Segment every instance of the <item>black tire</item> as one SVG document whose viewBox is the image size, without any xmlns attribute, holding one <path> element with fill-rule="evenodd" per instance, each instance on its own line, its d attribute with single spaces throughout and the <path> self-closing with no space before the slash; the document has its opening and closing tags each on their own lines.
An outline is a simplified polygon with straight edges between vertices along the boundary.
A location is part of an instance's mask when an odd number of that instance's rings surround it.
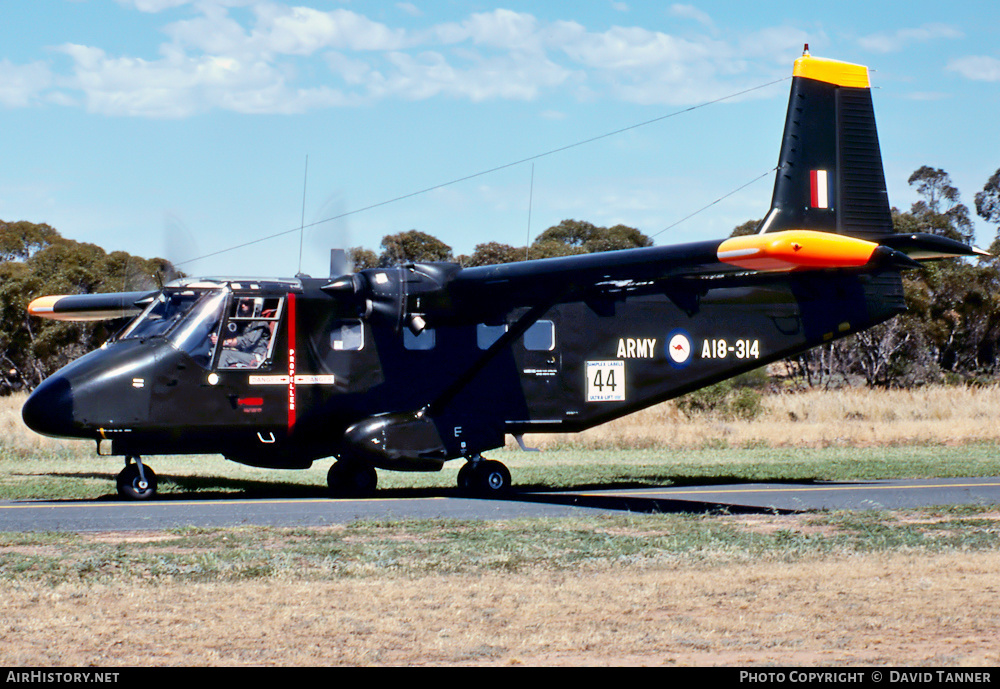
<svg viewBox="0 0 1000 689">
<path fill-rule="evenodd" d="M 130 464 L 116 476 L 117 493 L 122 497 L 131 500 L 149 500 L 155 496 L 157 489 L 157 479 L 153 470 L 148 466 L 144 465 L 143 470 L 146 480 L 145 486 L 142 485 L 137 464 Z"/>
<path fill-rule="evenodd" d="M 334 497 L 369 497 L 375 493 L 377 486 L 377 472 L 370 465 L 352 462 L 346 462 L 341 460 L 334 463 L 329 469 L 327 478 L 330 495 Z"/>
<path fill-rule="evenodd" d="M 459 491 L 464 494 L 470 494 L 474 492 L 474 485 L 475 467 L 472 462 L 466 462 L 461 468 L 458 473 L 457 479 L 457 483 Z"/>
<path fill-rule="evenodd" d="M 463 490 L 480 497 L 503 497 L 511 491 L 512 484 L 511 475 L 507 467 L 503 463 L 493 460 L 487 460 L 472 464 L 468 464 L 459 471 L 459 487 Z"/>
</svg>

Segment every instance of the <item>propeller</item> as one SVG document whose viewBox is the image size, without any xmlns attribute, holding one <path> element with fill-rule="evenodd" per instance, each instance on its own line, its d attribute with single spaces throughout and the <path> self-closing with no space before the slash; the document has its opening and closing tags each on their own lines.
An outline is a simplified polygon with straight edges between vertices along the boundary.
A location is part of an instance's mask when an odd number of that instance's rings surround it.
<svg viewBox="0 0 1000 689">
<path fill-rule="evenodd" d="M 165 264 L 157 276 L 160 286 L 184 276 L 184 272 L 177 270 L 176 265 L 195 256 L 200 255 L 197 246 L 194 235 L 185 223 L 174 212 L 166 211 L 164 215 L 163 228 L 163 243 L 165 255 Z"/>
<path fill-rule="evenodd" d="M 410 263 L 398 267 L 369 269 L 358 273 L 341 274 L 331 279 L 321 290 L 337 298 L 352 315 L 363 318 L 379 320 L 393 324 L 398 333 L 405 326 L 415 334 L 419 334 L 438 313 L 447 308 L 447 284 L 455 273 L 461 269 L 460 265 L 445 263 Z M 333 251 L 331 257 L 332 272 L 339 269 L 338 249 Z"/>
</svg>

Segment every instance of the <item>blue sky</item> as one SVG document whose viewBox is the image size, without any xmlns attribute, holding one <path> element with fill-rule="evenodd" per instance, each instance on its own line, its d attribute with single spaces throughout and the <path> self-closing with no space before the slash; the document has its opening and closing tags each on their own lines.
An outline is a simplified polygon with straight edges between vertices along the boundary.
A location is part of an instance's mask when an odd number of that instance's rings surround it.
<svg viewBox="0 0 1000 689">
<path fill-rule="evenodd" d="M 297 232 L 232 251 L 227 248 L 306 225 L 301 270 L 325 276 L 331 247 L 361 245 L 376 249 L 385 234 L 419 228 L 466 254 L 486 240 L 519 245 L 564 218 L 633 225 L 663 244 L 726 236 L 734 226 L 766 212 L 774 177 L 767 175 L 677 226 L 673 224 L 763 174 L 776 165 L 792 63 L 807 42 L 813 55 L 869 65 L 891 204 L 906 209 L 917 198 L 905 179 L 922 164 L 947 170 L 968 205 L 1000 163 L 1000 6 L 993 2 L 635 2 L 342 2 L 330 0 L 4 0 L 0 16 L 0 219 L 51 223 L 66 237 L 148 257 L 166 256 L 194 275 L 292 275 L 300 269 Z M 516 165 L 509 164 L 656 118 L 656 122 Z M 357 213 L 361 209 L 501 166 L 500 170 Z M 978 243 L 988 246 L 997 229 L 977 220 Z"/>
</svg>

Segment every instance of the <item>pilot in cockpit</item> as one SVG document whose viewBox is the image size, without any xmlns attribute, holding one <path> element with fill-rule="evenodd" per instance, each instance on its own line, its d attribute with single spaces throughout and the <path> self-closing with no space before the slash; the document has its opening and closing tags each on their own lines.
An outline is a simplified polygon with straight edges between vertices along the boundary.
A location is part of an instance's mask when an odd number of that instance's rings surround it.
<svg viewBox="0 0 1000 689">
<path fill-rule="evenodd" d="M 239 298 L 236 310 L 227 325 L 229 336 L 222 340 L 222 351 L 218 364 L 220 368 L 257 368 L 262 364 L 267 355 L 272 334 L 271 322 L 262 319 L 269 315 L 262 313 L 263 300 L 259 298 Z M 217 340 L 217 336 L 213 335 L 213 345 Z"/>
</svg>

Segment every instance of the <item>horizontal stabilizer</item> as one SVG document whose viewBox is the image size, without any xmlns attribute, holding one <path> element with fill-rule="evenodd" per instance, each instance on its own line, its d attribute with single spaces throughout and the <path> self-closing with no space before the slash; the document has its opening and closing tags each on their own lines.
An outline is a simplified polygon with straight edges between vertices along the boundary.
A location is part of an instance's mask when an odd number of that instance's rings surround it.
<svg viewBox="0 0 1000 689">
<path fill-rule="evenodd" d="M 158 291 L 43 296 L 32 301 L 27 308 L 30 315 L 52 320 L 69 321 L 95 321 L 134 316 L 141 312 Z"/>
<path fill-rule="evenodd" d="M 989 253 L 978 247 L 966 245 L 960 242 L 941 236 L 923 233 L 911 233 L 909 234 L 892 234 L 879 237 L 874 240 L 879 243 L 905 254 L 915 260 L 927 260 L 979 255 L 980 256 L 992 256 Z"/>
<path fill-rule="evenodd" d="M 748 270 L 765 271 L 783 271 L 806 268 L 839 268 L 864 266 L 871 261 L 879 245 L 859 238 L 807 230 L 793 230 L 776 233 L 734 237 L 721 242 L 717 253 L 719 261 Z"/>
</svg>

